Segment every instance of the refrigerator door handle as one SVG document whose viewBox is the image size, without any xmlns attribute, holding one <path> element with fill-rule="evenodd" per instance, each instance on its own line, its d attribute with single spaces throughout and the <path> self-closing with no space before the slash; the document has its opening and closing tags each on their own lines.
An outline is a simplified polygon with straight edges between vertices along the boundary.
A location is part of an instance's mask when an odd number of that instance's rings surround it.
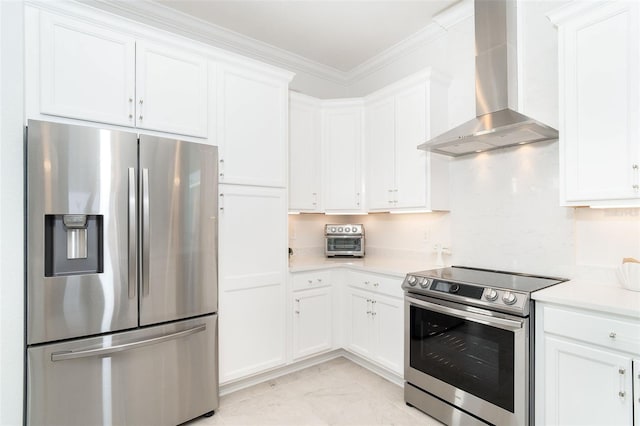
<svg viewBox="0 0 640 426">
<path fill-rule="evenodd" d="M 149 207 L 149 182 L 148 169 L 143 167 L 142 172 L 142 276 L 143 296 L 148 296 L 150 291 L 149 286 L 149 257 L 150 243 L 149 222 L 150 216 Z"/>
<path fill-rule="evenodd" d="M 55 362 L 59 361 L 105 355 L 134 349 L 184 337 L 207 330 L 206 329 L 206 324 L 201 324 L 201 325 L 185 330 L 161 336 L 134 342 L 118 345 L 101 348 L 88 349 L 84 350 L 53 353 L 51 355 L 51 361 Z"/>
<path fill-rule="evenodd" d="M 135 168 L 128 168 L 128 296 L 131 300 L 136 297 L 136 289 L 137 285 L 136 268 L 137 259 L 136 246 L 136 183 Z"/>
</svg>

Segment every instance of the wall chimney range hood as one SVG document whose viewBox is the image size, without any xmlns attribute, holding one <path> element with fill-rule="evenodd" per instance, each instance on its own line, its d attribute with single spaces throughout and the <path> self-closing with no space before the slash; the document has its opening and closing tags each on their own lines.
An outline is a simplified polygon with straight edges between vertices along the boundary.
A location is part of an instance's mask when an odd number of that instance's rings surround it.
<svg viewBox="0 0 640 426">
<path fill-rule="evenodd" d="M 476 56 L 475 60 L 476 108 L 476 118 L 462 124 L 418 146 L 419 149 L 456 157 L 468 154 L 530 143 L 558 139 L 558 131 L 542 123 L 515 111 L 517 103 L 517 91 L 516 2 L 507 0 L 476 0 L 474 4 L 475 14 L 475 40 Z"/>
</svg>

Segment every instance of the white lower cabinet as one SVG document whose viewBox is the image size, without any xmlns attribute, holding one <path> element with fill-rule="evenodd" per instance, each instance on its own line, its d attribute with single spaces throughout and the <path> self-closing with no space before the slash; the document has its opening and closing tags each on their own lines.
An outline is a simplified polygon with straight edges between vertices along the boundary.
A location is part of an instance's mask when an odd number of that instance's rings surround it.
<svg viewBox="0 0 640 426">
<path fill-rule="evenodd" d="M 634 358 L 640 358 L 640 321 L 569 308 L 539 304 L 537 308 L 538 326 L 542 328 L 542 341 L 538 340 L 536 346 L 536 425 L 634 425 L 634 411 L 640 411 L 640 379 L 634 381 L 634 376 L 640 375 L 637 360 L 634 367 Z"/>
<path fill-rule="evenodd" d="M 403 375 L 403 299 L 387 296 L 376 293 L 349 287 L 345 296 L 347 300 L 345 316 L 346 340 L 346 349 L 372 361 L 400 375 Z"/>
<path fill-rule="evenodd" d="M 316 288 L 316 289 L 297 291 L 293 293 L 293 322 L 292 326 L 293 338 L 293 359 L 296 360 L 332 349 L 332 329 L 333 325 L 332 306 L 332 291 L 331 287 Z"/>
</svg>

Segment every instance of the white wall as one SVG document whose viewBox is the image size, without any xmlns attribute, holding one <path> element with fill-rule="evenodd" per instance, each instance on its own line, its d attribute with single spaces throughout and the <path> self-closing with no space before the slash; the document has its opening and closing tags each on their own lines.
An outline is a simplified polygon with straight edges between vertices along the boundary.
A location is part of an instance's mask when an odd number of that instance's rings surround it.
<svg viewBox="0 0 640 426">
<path fill-rule="evenodd" d="M 324 254 L 321 250 L 324 245 L 324 225 L 328 223 L 344 224 L 348 223 L 363 224 L 365 229 L 365 248 L 369 254 L 378 255 L 406 255 L 417 256 L 424 260 L 426 264 L 435 264 L 436 254 L 434 247 L 437 243 L 447 248 L 451 245 L 450 224 L 450 214 L 443 212 L 431 213 L 391 214 L 349 215 L 343 216 L 312 214 L 289 215 L 289 243 L 295 254 Z"/>
<path fill-rule="evenodd" d="M 23 318 L 24 294 L 23 249 L 24 245 L 23 232 L 23 83 L 22 2 L 0 1 L 0 201 L 0 412 L 0 425 L 22 425 L 23 382 L 24 326 Z"/>
</svg>

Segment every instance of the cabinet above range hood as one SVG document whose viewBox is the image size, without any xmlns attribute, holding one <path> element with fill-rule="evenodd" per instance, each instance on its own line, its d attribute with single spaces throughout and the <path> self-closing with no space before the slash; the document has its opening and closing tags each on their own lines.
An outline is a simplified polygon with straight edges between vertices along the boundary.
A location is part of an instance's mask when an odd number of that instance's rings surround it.
<svg viewBox="0 0 640 426">
<path fill-rule="evenodd" d="M 475 13 L 475 40 L 476 56 L 475 60 L 476 108 L 476 118 L 462 124 L 418 146 L 421 149 L 455 157 L 468 154 L 518 145 L 557 139 L 558 131 L 540 122 L 515 111 L 508 106 L 517 105 L 517 77 L 516 24 L 516 2 L 505 0 L 476 0 L 474 5 Z"/>
</svg>

